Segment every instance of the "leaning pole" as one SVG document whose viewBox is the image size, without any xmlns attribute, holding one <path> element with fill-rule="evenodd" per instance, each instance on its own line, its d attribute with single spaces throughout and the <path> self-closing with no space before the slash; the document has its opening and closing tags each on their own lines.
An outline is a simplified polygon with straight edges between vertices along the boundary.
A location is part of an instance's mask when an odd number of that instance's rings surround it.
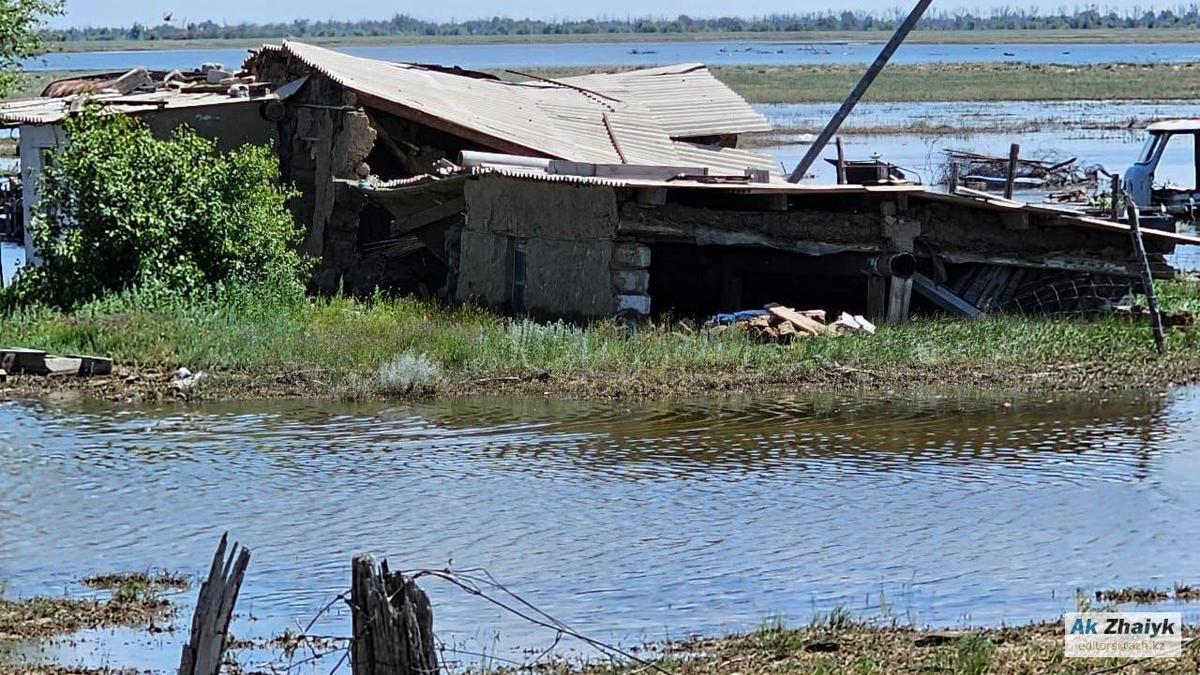
<svg viewBox="0 0 1200 675">
<path fill-rule="evenodd" d="M 790 182 L 796 183 L 803 179 L 818 157 L 880 73 L 886 66 L 894 54 L 916 25 L 931 4 L 933 0 L 920 0 L 917 5 L 898 28 L 881 52 L 811 146 L 806 154 L 788 178 Z"/>
</svg>

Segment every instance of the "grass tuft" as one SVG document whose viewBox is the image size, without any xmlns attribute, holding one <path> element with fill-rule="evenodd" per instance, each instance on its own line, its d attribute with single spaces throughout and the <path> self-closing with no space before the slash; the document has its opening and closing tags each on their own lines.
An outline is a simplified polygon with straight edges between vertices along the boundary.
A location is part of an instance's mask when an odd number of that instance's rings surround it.
<svg viewBox="0 0 1200 675">
<path fill-rule="evenodd" d="M 382 393 L 389 395 L 412 396 L 416 397 L 433 395 L 443 378 L 440 368 L 423 355 L 404 353 L 394 357 L 379 368 L 378 375 L 379 388 Z"/>
</svg>

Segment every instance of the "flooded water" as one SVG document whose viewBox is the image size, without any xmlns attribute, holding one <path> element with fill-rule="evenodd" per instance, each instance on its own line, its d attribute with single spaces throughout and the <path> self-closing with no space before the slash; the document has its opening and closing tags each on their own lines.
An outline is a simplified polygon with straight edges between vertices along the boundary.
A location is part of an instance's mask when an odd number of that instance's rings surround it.
<svg viewBox="0 0 1200 675">
<path fill-rule="evenodd" d="M 10 595 L 81 593 L 77 580 L 88 573 L 161 567 L 201 573 L 223 529 L 255 551 L 232 632 L 239 637 L 268 637 L 307 619 L 348 586 L 349 560 L 357 550 L 386 554 L 397 568 L 483 567 L 536 606 L 592 636 L 628 644 L 671 636 L 745 629 L 778 612 L 794 623 L 840 605 L 866 616 L 893 614 L 903 623 L 954 625 L 1042 620 L 1074 606 L 1075 589 L 1200 583 L 1194 544 L 1200 533 L 1200 389 L 1166 394 L 1002 399 L 988 396 L 855 398 L 794 396 L 628 403 L 472 398 L 417 405 L 256 402 L 164 409 L 9 403 L 0 406 L 0 574 Z M 548 647 L 555 638 L 445 584 L 428 581 L 440 637 L 450 646 L 520 660 L 519 647 Z M 16 648 L 20 658 L 55 658 L 166 670 L 176 663 L 189 606 L 175 633 L 156 635 L 99 631 L 66 645 Z M 347 618 L 340 613 L 317 624 L 322 633 L 347 635 Z"/>
<path fill-rule="evenodd" d="M 1121 101 L 866 103 L 859 105 L 843 127 L 842 135 L 849 159 L 868 159 L 876 152 L 886 160 L 911 169 L 928 184 L 937 181 L 945 161 L 944 149 L 950 148 L 1006 157 L 1012 142 L 1021 144 L 1022 156 L 1050 160 L 1078 159 L 1080 166 L 1101 165 L 1112 171 L 1122 171 L 1132 164 L 1146 138 L 1143 128 L 1153 120 L 1200 117 L 1200 101 Z M 777 104 L 756 106 L 778 129 L 820 129 L 836 110 L 838 104 Z M 1157 172 L 1158 180 L 1195 185 L 1192 150 L 1183 139 L 1170 146 Z M 768 150 L 790 167 L 805 154 L 809 136 L 781 134 L 783 143 Z M 833 166 L 823 161 L 812 169 L 820 180 L 833 181 L 837 177 Z M 916 128 L 913 133 L 870 133 L 888 127 Z"/>
<path fill-rule="evenodd" d="M 699 62 L 715 65 L 791 65 L 796 64 L 839 65 L 871 63 L 880 52 L 880 44 L 852 43 L 847 44 L 762 41 L 711 41 L 707 42 L 646 42 L 523 44 L 453 44 L 372 46 L 338 48 L 351 54 L 383 60 L 441 64 L 483 69 L 520 67 L 585 66 L 601 65 L 644 66 Z M 1119 63 L 1185 63 L 1200 60 L 1200 44 L 1019 44 L 941 45 L 909 43 L 902 46 L 891 61 L 897 64 L 1017 62 L 1070 64 Z M 241 63 L 247 55 L 246 49 L 183 49 L 179 50 L 53 53 L 25 62 L 24 67 L 31 70 L 122 70 L 138 66 L 156 69 L 194 68 L 205 62 L 217 62 L 232 66 Z"/>
<path fill-rule="evenodd" d="M 861 103 L 843 126 L 842 138 L 848 159 L 865 160 L 877 154 L 929 186 L 942 182 L 946 169 L 946 149 L 954 149 L 1006 157 L 1012 143 L 1019 143 L 1022 156 L 1058 162 L 1076 157 L 1080 168 L 1098 165 L 1122 174 L 1135 160 L 1147 137 L 1143 129 L 1154 120 L 1200 117 L 1200 101 L 1122 101 Z M 836 110 L 837 104 L 782 104 L 756 106 L 782 133 L 777 137 L 782 143 L 764 149 L 790 171 L 806 153 L 812 134 L 786 133 L 788 129 L 820 129 Z M 1156 170 L 1156 182 L 1190 187 L 1198 185 L 1192 144 L 1182 137 L 1169 145 Z M 1169 262 L 1181 270 L 1200 270 L 1200 247 L 1180 245 Z M 833 164 L 819 160 L 810 171 L 818 182 L 834 182 L 837 174 Z M 1016 198 L 1032 202 L 1045 201 L 1046 191 L 1018 191 Z M 888 127 L 919 129 L 910 133 L 872 133 Z M 832 147 L 823 156 L 835 157 Z"/>
</svg>

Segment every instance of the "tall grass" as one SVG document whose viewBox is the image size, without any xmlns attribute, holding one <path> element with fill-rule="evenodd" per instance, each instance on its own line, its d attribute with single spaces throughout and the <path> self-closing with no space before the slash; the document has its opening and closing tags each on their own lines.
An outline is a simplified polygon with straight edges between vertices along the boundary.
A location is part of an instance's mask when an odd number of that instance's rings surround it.
<svg viewBox="0 0 1200 675">
<path fill-rule="evenodd" d="M 0 345 L 30 346 L 58 353 L 85 353 L 109 356 L 121 364 L 146 368 L 263 371 L 302 370 L 377 380 L 387 389 L 424 389 L 434 382 L 518 375 L 546 369 L 556 376 L 637 377 L 667 379 L 705 374 L 795 376 L 832 368 L 874 369 L 1007 368 L 1028 371 L 1050 365 L 1138 363 L 1155 358 L 1146 323 L 1111 317 L 1089 322 L 1067 319 L 1003 316 L 974 321 L 945 318 L 920 318 L 902 326 L 881 326 L 877 334 L 805 339 L 788 346 L 759 343 L 735 330 L 720 334 L 655 323 L 633 330 L 607 320 L 586 325 L 507 318 L 468 306 L 452 308 L 412 298 L 308 299 L 266 289 L 244 289 L 185 299 L 131 291 L 94 302 L 68 314 L 42 307 L 18 309 L 0 317 Z M 1160 285 L 1164 307 L 1200 310 L 1200 284 L 1170 281 Z M 1170 337 L 1173 360 L 1200 361 L 1200 337 L 1195 331 L 1176 331 Z"/>
</svg>

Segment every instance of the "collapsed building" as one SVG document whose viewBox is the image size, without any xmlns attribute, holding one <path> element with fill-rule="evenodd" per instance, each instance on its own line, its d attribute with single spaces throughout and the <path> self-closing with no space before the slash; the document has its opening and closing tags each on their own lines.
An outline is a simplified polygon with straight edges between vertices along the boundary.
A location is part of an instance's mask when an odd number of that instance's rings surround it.
<svg viewBox="0 0 1200 675">
<path fill-rule="evenodd" d="M 274 141 L 284 178 L 302 192 L 291 206 L 306 232 L 303 248 L 320 260 L 312 285 L 321 292 L 391 289 L 535 315 L 577 317 L 671 315 L 698 317 L 776 302 L 901 321 L 915 308 L 972 316 L 985 311 L 1099 312 L 1138 289 L 1140 281 L 1127 226 L 1065 210 L 976 195 L 946 194 L 884 177 L 854 185 L 788 184 L 770 157 L 740 148 L 742 136 L 771 129 L 765 118 L 698 64 L 556 79 L 529 77 L 519 82 L 458 68 L 376 61 L 292 41 L 255 51 L 238 76 L 249 90 L 240 100 L 180 102 L 209 92 L 127 93 L 113 107 L 144 116 L 156 130 L 185 122 L 228 143 Z M 1200 244 L 1199 238 L 1148 230 L 1144 241 L 1159 276 L 1172 274 L 1165 260 L 1178 244 Z M 165 97 L 152 111 L 138 97 Z M 59 104 L 59 114 L 69 114 L 70 98 Z"/>
</svg>

